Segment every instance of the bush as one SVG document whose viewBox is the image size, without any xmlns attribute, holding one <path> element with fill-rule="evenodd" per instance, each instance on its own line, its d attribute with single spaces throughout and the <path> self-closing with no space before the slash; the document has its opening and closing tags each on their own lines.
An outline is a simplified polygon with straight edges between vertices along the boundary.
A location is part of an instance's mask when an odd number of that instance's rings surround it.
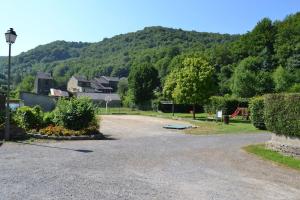
<svg viewBox="0 0 300 200">
<path fill-rule="evenodd" d="M 264 120 L 264 98 L 262 97 L 254 97 L 256 98 L 252 98 L 249 103 L 250 114 L 250 118 L 252 122 L 253 125 L 257 128 L 263 130 L 267 129 L 266 128 Z"/>
<path fill-rule="evenodd" d="M 46 112 L 45 114 L 44 112 L 43 120 L 43 124 L 46 126 L 50 125 L 54 125 L 55 124 L 54 121 L 54 112 Z"/>
<path fill-rule="evenodd" d="M 24 106 L 19 108 L 18 108 L 15 114 L 14 115 L 14 120 L 17 125 L 22 128 L 26 130 L 37 129 L 41 128 L 43 123 L 43 114 L 40 107 L 38 106 L 32 107 Z"/>
<path fill-rule="evenodd" d="M 300 137 L 300 93 L 291 93 L 289 94 L 270 94 L 265 96 L 265 108 L 264 110 L 265 122 L 267 129 L 277 134 L 296 136 Z"/>
<path fill-rule="evenodd" d="M 231 115 L 237 108 L 238 107 L 248 107 L 248 99 L 242 98 L 236 98 L 227 96 L 221 97 L 223 96 L 213 96 L 209 98 L 209 102 L 205 107 L 205 112 L 210 113 L 216 113 L 217 110 L 222 110 L 224 115 Z"/>
<path fill-rule="evenodd" d="M 58 101 L 56 109 L 52 112 L 54 112 L 54 120 L 55 124 L 62 126 L 65 128 L 73 130 L 78 130 L 83 129 L 88 127 L 91 122 L 95 119 L 95 110 L 91 100 L 90 100 L 86 98 L 72 98 L 69 100 L 61 99 Z"/>
</svg>

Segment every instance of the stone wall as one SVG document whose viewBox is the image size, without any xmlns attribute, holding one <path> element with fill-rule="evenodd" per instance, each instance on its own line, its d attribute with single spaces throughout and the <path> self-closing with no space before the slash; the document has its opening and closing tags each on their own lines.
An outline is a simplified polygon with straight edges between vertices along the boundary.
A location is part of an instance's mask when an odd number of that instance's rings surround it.
<svg viewBox="0 0 300 200">
<path fill-rule="evenodd" d="M 270 149 L 281 152 L 285 154 L 295 156 L 300 158 L 300 138 L 289 136 L 280 135 L 272 134 L 272 139 L 268 142 L 267 143 L 267 147 Z"/>
</svg>

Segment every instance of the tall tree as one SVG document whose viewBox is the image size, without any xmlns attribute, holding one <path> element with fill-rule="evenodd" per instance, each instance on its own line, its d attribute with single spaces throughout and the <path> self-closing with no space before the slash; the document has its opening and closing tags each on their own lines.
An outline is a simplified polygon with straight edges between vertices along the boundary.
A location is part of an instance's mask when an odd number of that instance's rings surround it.
<svg viewBox="0 0 300 200">
<path fill-rule="evenodd" d="M 169 94 L 172 93 L 172 98 L 178 103 L 189 104 L 193 104 L 193 118 L 195 119 L 195 104 L 201 104 L 205 103 L 208 98 L 214 93 L 214 89 L 216 85 L 213 80 L 214 69 L 206 60 L 199 58 L 186 58 L 183 62 L 183 66 L 181 69 L 174 71 L 169 75 L 167 83 L 165 86 L 164 91 L 165 94 Z"/>
<path fill-rule="evenodd" d="M 32 91 L 34 87 L 34 83 L 35 79 L 33 76 L 29 75 L 24 78 L 23 79 L 19 85 L 18 88 L 20 91 L 29 92 L 31 92 Z"/>
<path fill-rule="evenodd" d="M 154 94 L 153 92 L 155 88 L 159 85 L 158 73 L 156 69 L 153 66 L 153 65 L 148 62 L 143 62 L 145 63 L 138 63 L 133 66 L 129 75 L 128 81 L 129 83 L 129 88 L 133 94 L 134 102 L 142 107 L 152 99 Z"/>
<path fill-rule="evenodd" d="M 273 75 L 273 79 L 275 84 L 275 88 L 277 92 L 280 92 L 287 91 L 293 84 L 294 83 L 293 76 L 289 71 L 285 69 L 281 66 L 280 66 L 274 71 Z"/>
<path fill-rule="evenodd" d="M 272 92 L 273 88 L 273 83 L 271 75 L 271 73 L 263 69 L 263 59 L 262 59 L 258 57 L 248 57 L 244 59 L 243 59 L 235 69 L 233 74 L 231 88 L 234 95 L 241 97 L 251 97 L 257 95 L 264 94 L 262 93 Z"/>
</svg>

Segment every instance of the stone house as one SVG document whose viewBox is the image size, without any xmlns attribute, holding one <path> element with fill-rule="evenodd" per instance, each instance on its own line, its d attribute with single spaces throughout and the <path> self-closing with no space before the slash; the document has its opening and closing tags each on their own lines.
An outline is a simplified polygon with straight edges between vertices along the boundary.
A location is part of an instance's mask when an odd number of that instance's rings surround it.
<svg viewBox="0 0 300 200">
<path fill-rule="evenodd" d="M 38 72 L 35 80 L 34 87 L 34 91 L 36 94 L 47 95 L 50 93 L 50 88 L 53 88 L 54 84 L 53 78 L 52 78 L 51 74 L 42 72 Z"/>
<path fill-rule="evenodd" d="M 72 76 L 69 80 L 67 84 L 67 90 L 72 93 L 83 92 L 95 92 L 95 88 L 94 90 L 91 86 L 91 82 L 85 77 L 83 76 Z"/>
</svg>

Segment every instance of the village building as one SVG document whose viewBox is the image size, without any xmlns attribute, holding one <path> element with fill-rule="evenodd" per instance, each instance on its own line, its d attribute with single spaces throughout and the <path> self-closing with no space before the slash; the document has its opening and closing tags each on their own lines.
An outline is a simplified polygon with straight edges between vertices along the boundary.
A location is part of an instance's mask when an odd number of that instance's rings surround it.
<svg viewBox="0 0 300 200">
<path fill-rule="evenodd" d="M 103 76 L 99 76 L 101 77 L 97 78 L 98 82 L 102 84 L 105 87 L 110 87 L 112 88 L 112 92 L 116 92 L 117 90 L 118 84 L 120 80 L 118 77 L 113 77 Z"/>
<path fill-rule="evenodd" d="M 34 91 L 36 94 L 47 95 L 50 93 L 50 89 L 53 88 L 54 84 L 53 79 L 51 75 L 52 74 L 42 72 L 38 72 L 35 80 L 34 87 Z"/>
<path fill-rule="evenodd" d="M 91 82 L 85 77 L 83 76 L 72 76 L 69 80 L 67 84 L 67 90 L 72 93 L 83 92 L 95 92 L 95 88 L 94 90 L 91 86 Z"/>
</svg>

